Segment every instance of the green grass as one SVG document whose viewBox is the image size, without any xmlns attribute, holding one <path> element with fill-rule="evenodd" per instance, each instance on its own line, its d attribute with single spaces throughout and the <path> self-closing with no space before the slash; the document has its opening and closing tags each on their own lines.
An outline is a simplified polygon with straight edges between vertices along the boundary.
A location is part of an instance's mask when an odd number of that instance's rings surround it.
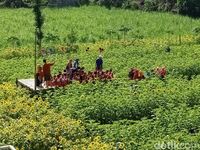
<svg viewBox="0 0 200 150">
<path fill-rule="evenodd" d="M 167 36 L 167 31 L 172 31 L 176 35 L 184 35 L 191 34 L 192 30 L 200 25 L 200 21 L 189 18 L 171 14 L 163 13 L 150 13 L 138 11 L 133 11 L 116 9 L 108 10 L 104 8 L 91 6 L 91 7 L 72 8 L 50 9 L 49 8 L 42 10 L 45 17 L 44 32 L 47 33 L 51 33 L 59 36 L 62 40 L 72 29 L 77 32 L 79 37 L 79 41 L 81 41 L 85 38 L 88 38 L 88 43 L 94 39 L 98 41 L 104 39 L 108 39 L 108 35 L 106 35 L 106 30 L 112 29 L 118 31 L 122 25 L 124 25 L 132 29 L 128 35 L 128 39 L 133 39 L 137 34 L 146 38 L 149 37 L 153 38 L 156 37 L 163 37 Z M 6 39 L 12 36 L 16 36 L 21 40 L 23 45 L 33 45 L 34 37 L 34 17 L 31 9 L 1 9 L 1 13 L 0 15 L 1 21 L 0 28 L 1 42 L 1 46 L 5 46 Z"/>
<path fill-rule="evenodd" d="M 102 47 L 106 49 L 103 55 L 105 69 L 113 69 L 116 78 L 113 82 L 103 83 L 99 82 L 86 84 L 79 84 L 75 83 L 66 87 L 66 88 L 39 94 L 46 100 L 50 102 L 52 108 L 68 117 L 83 121 L 86 128 L 88 137 L 101 136 L 104 142 L 108 143 L 111 142 L 123 142 L 128 149 L 155 149 L 154 145 L 159 142 L 165 141 L 166 142 L 175 141 L 181 143 L 199 143 L 199 132 L 200 120 L 199 116 L 200 96 L 199 90 L 200 74 L 199 62 L 200 48 L 197 38 L 199 37 L 192 32 L 194 28 L 200 27 L 200 20 L 197 20 L 172 14 L 164 13 L 133 11 L 116 9 L 108 10 L 102 7 L 90 6 L 89 7 L 52 9 L 44 9 L 43 12 L 45 16 L 44 33 L 51 33 L 58 36 L 61 40 L 52 44 L 44 41 L 44 46 L 50 46 L 55 45 L 56 49 L 67 44 L 62 40 L 70 33 L 72 29 L 77 33 L 79 49 L 77 53 L 57 53 L 53 55 L 47 56 L 47 60 L 56 62 L 53 68 L 53 75 L 64 69 L 66 63 L 69 58 L 79 58 L 82 66 L 89 70 L 93 70 L 95 66 L 95 60 L 98 55 L 98 48 Z M 15 78 L 28 78 L 33 77 L 33 72 L 34 68 L 33 63 L 34 37 L 34 20 L 33 15 L 30 9 L 2 9 L 0 15 L 2 22 L 0 25 L 0 35 L 2 38 L 0 41 L 0 83 L 5 82 L 10 82 L 14 83 Z M 156 77 L 138 82 L 128 80 L 128 72 L 130 68 L 136 67 L 144 71 L 150 70 L 158 66 L 166 66 L 168 74 L 164 82 Z M 5 40 L 12 36 L 18 37 L 23 45 L 13 48 L 12 44 Z M 122 24 L 132 29 L 124 40 L 118 31 Z M 111 39 L 105 32 L 111 29 L 118 32 L 119 40 L 115 34 Z M 166 54 L 165 50 L 166 45 L 171 47 L 171 52 Z M 37 59 L 37 63 L 42 64 L 42 57 Z M 89 46 L 91 50 L 87 52 L 84 50 Z M 179 35 L 181 38 L 181 44 L 179 40 Z M 134 88 L 135 84 L 139 87 Z"/>
</svg>

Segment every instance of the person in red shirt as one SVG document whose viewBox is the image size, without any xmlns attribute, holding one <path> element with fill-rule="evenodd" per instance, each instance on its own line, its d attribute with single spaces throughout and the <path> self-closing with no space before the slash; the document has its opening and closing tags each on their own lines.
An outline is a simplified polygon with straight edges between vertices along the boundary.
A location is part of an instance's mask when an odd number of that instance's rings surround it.
<svg viewBox="0 0 200 150">
<path fill-rule="evenodd" d="M 166 74 L 166 68 L 164 67 L 162 68 L 161 68 L 160 72 L 160 76 L 161 78 L 165 78 Z"/>
<path fill-rule="evenodd" d="M 47 63 L 46 59 L 44 59 L 43 62 L 44 63 L 43 68 L 44 80 L 47 87 L 49 86 L 49 82 L 51 81 L 51 66 L 55 65 L 53 64 L 55 63 Z"/>
<path fill-rule="evenodd" d="M 164 78 L 165 78 L 167 71 L 166 72 L 166 67 L 162 67 L 162 68 L 157 67 L 155 70 L 155 72 L 157 75 L 158 76 L 163 79 Z"/>
<path fill-rule="evenodd" d="M 133 72 L 133 80 L 139 79 L 139 70 L 138 69 L 134 69 Z"/>
<path fill-rule="evenodd" d="M 115 77 L 114 76 L 111 68 L 108 72 L 108 79 L 111 80 Z"/>
<path fill-rule="evenodd" d="M 53 80 L 52 80 L 50 85 L 53 87 L 57 86 L 56 85 L 56 74 L 53 78 Z"/>
</svg>

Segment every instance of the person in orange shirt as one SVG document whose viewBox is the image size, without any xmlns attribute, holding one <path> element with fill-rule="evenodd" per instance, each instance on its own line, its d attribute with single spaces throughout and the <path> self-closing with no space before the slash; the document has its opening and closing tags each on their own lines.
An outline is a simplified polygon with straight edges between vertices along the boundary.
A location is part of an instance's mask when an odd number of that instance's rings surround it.
<svg viewBox="0 0 200 150">
<path fill-rule="evenodd" d="M 48 88 L 49 84 L 50 80 L 51 82 L 51 66 L 55 65 L 53 64 L 55 63 L 47 63 L 46 59 L 44 59 L 43 62 L 44 63 L 43 67 L 43 71 L 45 84 Z"/>
<path fill-rule="evenodd" d="M 145 79 L 144 74 L 142 71 L 139 71 L 139 74 L 138 79 L 140 80 Z"/>
<path fill-rule="evenodd" d="M 37 67 L 36 80 L 36 86 L 41 86 L 41 85 L 43 81 L 43 75 L 44 77 L 42 68 L 39 64 Z"/>
</svg>

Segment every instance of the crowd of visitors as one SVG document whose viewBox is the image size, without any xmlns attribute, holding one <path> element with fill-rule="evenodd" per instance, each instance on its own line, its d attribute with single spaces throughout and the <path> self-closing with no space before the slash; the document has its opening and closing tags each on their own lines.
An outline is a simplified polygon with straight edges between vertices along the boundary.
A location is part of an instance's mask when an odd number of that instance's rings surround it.
<svg viewBox="0 0 200 150">
<path fill-rule="evenodd" d="M 157 76 L 162 79 L 163 79 L 165 78 L 167 73 L 166 68 L 167 67 L 158 67 L 155 69 L 153 69 L 149 71 L 145 72 L 142 71 L 136 68 L 131 68 L 131 70 L 130 70 L 128 75 L 130 80 L 140 80 L 151 77 L 152 76 Z"/>
<path fill-rule="evenodd" d="M 94 71 L 90 71 L 86 72 L 84 67 L 80 67 L 79 60 L 80 59 L 75 59 L 74 62 L 71 58 L 67 63 L 65 69 L 64 68 L 63 72 L 60 72 L 56 75 L 52 76 L 51 73 L 51 67 L 56 63 L 47 63 L 47 62 L 44 58 L 43 62 L 44 62 L 43 66 L 38 65 L 36 76 L 36 84 L 37 86 L 46 87 L 63 87 L 67 85 L 72 83 L 72 81 L 79 81 L 77 82 L 82 83 L 95 82 L 96 80 L 103 81 L 108 81 L 112 80 L 114 76 L 112 70 L 113 69 L 107 70 L 103 70 L 103 60 L 101 55 L 97 58 L 96 62 L 96 66 Z"/>
<path fill-rule="evenodd" d="M 78 81 L 80 83 L 84 83 L 95 82 L 96 80 L 103 81 L 107 81 L 112 80 L 113 76 L 113 74 L 112 70 L 105 70 L 107 71 L 100 70 L 96 70 L 92 72 L 90 71 L 86 72 L 84 69 L 84 67 L 83 67 L 76 70 L 72 70 L 69 72 L 66 70 L 65 70 L 61 73 L 60 71 L 59 74 L 54 76 L 51 81 L 49 85 L 47 86 L 54 87 L 63 87 L 67 85 L 72 83 L 72 81 Z"/>
<path fill-rule="evenodd" d="M 76 81 L 80 83 L 82 83 L 95 82 L 96 80 L 103 81 L 109 81 L 113 79 L 114 77 L 112 69 L 108 70 L 103 70 L 103 59 L 102 54 L 104 50 L 103 48 L 99 48 L 99 54 L 100 54 L 96 60 L 96 64 L 95 69 L 94 71 L 90 71 L 86 72 L 84 67 L 80 67 L 79 59 L 72 60 L 72 59 L 68 60 L 66 66 L 62 72 L 60 72 L 56 75 L 52 76 L 51 72 L 51 68 L 55 63 L 56 62 L 50 63 L 48 63 L 44 58 L 43 62 L 43 66 L 39 65 L 38 64 L 36 76 L 35 77 L 36 85 L 42 87 L 63 87 L 67 85 L 72 83 L 72 81 Z M 140 80 L 148 78 L 152 76 L 157 76 L 163 79 L 166 77 L 167 72 L 165 67 L 156 67 L 158 68 L 145 72 L 144 72 L 136 68 L 132 68 L 129 72 L 128 76 L 130 80 Z M 89 47 L 85 50 L 89 52 Z"/>
</svg>

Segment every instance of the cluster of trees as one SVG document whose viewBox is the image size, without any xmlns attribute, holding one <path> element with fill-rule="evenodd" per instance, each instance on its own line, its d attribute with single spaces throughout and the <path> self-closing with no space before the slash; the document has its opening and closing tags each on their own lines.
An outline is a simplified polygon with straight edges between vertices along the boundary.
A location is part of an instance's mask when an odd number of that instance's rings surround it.
<svg viewBox="0 0 200 150">
<path fill-rule="evenodd" d="M 170 11 L 178 13 L 195 17 L 200 17 L 200 1 L 198 0 L 95 0 L 94 2 L 97 4 L 107 7 L 107 8 L 116 7 L 129 9 L 133 9 L 133 10 L 137 9 L 141 9 L 147 11 Z"/>
<path fill-rule="evenodd" d="M 106 7 L 110 9 L 111 7 L 115 7 L 136 10 L 134 9 L 139 9 L 147 11 L 170 11 L 194 17 L 200 17 L 200 0 L 42 0 L 44 5 L 53 4 L 57 3 L 59 5 L 57 6 L 67 5 L 67 4 L 75 6 L 87 5 L 91 3 Z M 33 0 L 0 0 L 0 6 L 13 7 L 28 7 L 32 5 L 35 1 Z"/>
<path fill-rule="evenodd" d="M 90 4 L 90 0 L 41 0 L 42 6 L 60 6 L 58 7 L 67 6 L 79 6 L 87 4 L 87 5 Z M 0 0 L 0 6 L 5 7 L 17 8 L 24 7 L 33 7 L 35 3 L 35 0 Z"/>
<path fill-rule="evenodd" d="M 9 7 L 15 8 L 24 7 L 29 7 L 29 4 L 25 2 L 22 0 L 6 0 L 2 1 L 0 0 L 0 6 Z"/>
</svg>

